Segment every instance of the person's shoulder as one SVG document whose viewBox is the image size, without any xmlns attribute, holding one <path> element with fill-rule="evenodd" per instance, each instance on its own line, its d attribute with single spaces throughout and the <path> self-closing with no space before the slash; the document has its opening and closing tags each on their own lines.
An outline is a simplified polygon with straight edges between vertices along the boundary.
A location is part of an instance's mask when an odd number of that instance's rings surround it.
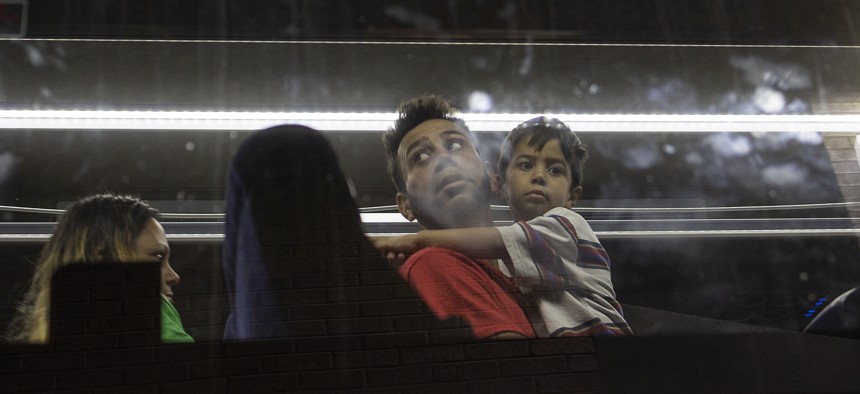
<svg viewBox="0 0 860 394">
<path fill-rule="evenodd" d="M 417 260 L 426 259 L 432 259 L 442 257 L 453 257 L 463 259 L 471 259 L 463 254 L 459 252 L 454 250 L 436 246 L 431 246 L 429 247 L 423 248 L 418 251 L 414 253 L 409 258 Z"/>
<path fill-rule="evenodd" d="M 594 233 L 592 228 L 585 218 L 571 209 L 562 207 L 556 207 L 546 212 L 543 217 L 555 219 L 554 221 L 560 223 L 566 227 L 572 227 L 576 232 L 578 237 L 593 242 L 597 242 L 597 237 Z"/>
<path fill-rule="evenodd" d="M 441 247 L 426 247 L 410 255 L 400 268 L 401 275 L 410 281 L 414 280 L 440 277 L 443 278 L 453 274 L 458 269 L 462 270 L 463 267 L 483 265 L 484 264 L 459 252 Z"/>
<path fill-rule="evenodd" d="M 584 221 L 586 220 L 579 214 L 572 209 L 563 207 L 555 207 L 546 212 L 543 216 L 547 217 L 560 216 L 571 219 L 579 221 L 579 220 Z"/>
</svg>

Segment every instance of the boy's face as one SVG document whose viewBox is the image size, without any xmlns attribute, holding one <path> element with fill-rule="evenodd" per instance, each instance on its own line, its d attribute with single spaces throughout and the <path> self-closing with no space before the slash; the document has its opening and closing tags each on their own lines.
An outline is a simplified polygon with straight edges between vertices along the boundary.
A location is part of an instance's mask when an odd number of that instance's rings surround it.
<svg viewBox="0 0 860 394">
<path fill-rule="evenodd" d="M 572 176 L 569 164 L 565 159 L 558 140 L 554 139 L 548 141 L 541 150 L 528 145 L 530 138 L 524 137 L 512 148 L 512 156 L 506 172 L 506 179 L 502 179 L 496 174 L 496 189 L 500 196 L 508 202 L 514 220 L 521 221 L 530 220 L 556 207 L 572 207 L 581 194 L 582 189 L 579 185 L 571 190 Z"/>
<path fill-rule="evenodd" d="M 489 177 L 481 160 L 468 136 L 468 132 L 461 127 L 449 121 L 440 119 L 431 119 L 420 124 L 406 134 L 400 143 L 397 157 L 406 187 L 405 192 L 398 193 L 396 198 L 401 214 L 410 221 L 416 219 L 424 227 L 428 229 L 461 227 L 478 224 L 469 223 L 489 210 Z"/>
</svg>

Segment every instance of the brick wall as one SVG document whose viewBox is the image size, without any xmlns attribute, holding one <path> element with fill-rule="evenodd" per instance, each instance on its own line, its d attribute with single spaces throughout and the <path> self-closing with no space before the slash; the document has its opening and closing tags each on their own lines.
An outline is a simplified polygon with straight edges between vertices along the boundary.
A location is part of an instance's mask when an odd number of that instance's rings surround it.
<svg viewBox="0 0 860 394">
<path fill-rule="evenodd" d="M 0 392 L 87 390 L 94 392 L 138 391 L 193 392 L 343 391 L 366 390 L 370 391 L 571 392 L 592 392 L 600 389 L 597 360 L 591 337 L 549 341 L 480 342 L 469 339 L 469 328 L 457 320 L 437 321 L 412 291 L 368 249 L 367 255 L 347 260 L 313 259 L 313 264 L 303 267 L 301 261 L 292 260 L 292 269 L 301 268 L 302 274 L 289 275 L 281 281 L 297 294 L 282 299 L 290 302 L 281 306 L 290 316 L 290 339 L 249 342 L 206 342 L 173 346 L 160 344 L 158 284 L 160 269 L 157 264 L 76 264 L 65 267 L 54 276 L 51 315 L 51 344 L 43 346 L 0 346 Z M 207 297 L 212 288 L 200 284 L 199 294 L 187 294 L 186 298 Z M 194 321 L 194 309 L 182 317 Z M 322 296 L 307 296 L 306 291 L 317 292 Z M 211 322 L 210 316 L 197 323 Z"/>
<path fill-rule="evenodd" d="M 860 342 L 800 334 L 762 333 L 737 324 L 636 308 L 629 309 L 633 327 L 659 326 L 666 335 L 624 338 L 579 338 L 484 342 L 466 339 L 455 322 L 443 322 L 442 327 L 419 317 L 410 306 L 400 307 L 401 297 L 351 304 L 348 299 L 335 299 L 373 316 L 400 322 L 401 330 L 333 330 L 284 339 L 246 342 L 205 342 L 183 345 L 162 345 L 156 339 L 158 265 L 100 264 L 76 268 L 109 271 L 67 276 L 57 286 L 53 301 L 54 342 L 44 346 L 0 345 L 0 392 L 284 392 L 505 392 L 526 393 L 549 392 L 762 392 L 776 387 L 779 391 L 860 391 L 856 370 L 860 370 Z M 306 310 L 304 317 L 312 321 L 329 315 Z M 690 335 L 690 327 L 697 327 L 695 335 Z M 367 283 L 386 283 L 370 278 Z M 387 309 L 385 302 L 398 304 Z"/>
<path fill-rule="evenodd" d="M 351 392 L 384 393 L 461 392 L 564 393 L 631 392 L 858 392 L 860 385 L 856 372 L 860 367 L 860 342 L 799 333 L 743 332 L 738 324 L 720 322 L 734 327 L 717 335 L 705 328 L 697 335 L 684 334 L 619 338 L 597 337 L 489 342 L 466 341 L 440 342 L 424 335 L 384 334 L 348 336 L 325 336 L 249 342 L 210 342 L 180 345 L 148 345 L 138 342 L 78 342 L 69 336 L 45 346 L 0 346 L 0 392 L 179 392 Z M 664 312 L 637 310 L 637 318 L 658 322 L 670 331 L 679 323 Z M 687 328 L 694 317 L 684 315 L 681 324 Z M 707 319 L 694 324 L 706 328 Z"/>
<path fill-rule="evenodd" d="M 317 349 L 307 349 L 301 338 L 253 342 L 215 342 L 184 345 L 132 346 L 113 348 L 69 349 L 59 344 L 44 346 L 9 346 L 0 348 L 0 391 L 36 391 L 89 389 L 93 392 L 232 392 L 317 391 L 414 392 L 509 392 L 524 393 L 547 392 L 599 392 L 601 386 L 592 338 L 498 342 L 473 342 L 441 344 L 428 343 L 425 338 L 400 338 L 392 348 L 392 342 L 367 338 L 363 341 L 345 340 L 336 337 L 318 338 L 331 345 Z"/>
</svg>

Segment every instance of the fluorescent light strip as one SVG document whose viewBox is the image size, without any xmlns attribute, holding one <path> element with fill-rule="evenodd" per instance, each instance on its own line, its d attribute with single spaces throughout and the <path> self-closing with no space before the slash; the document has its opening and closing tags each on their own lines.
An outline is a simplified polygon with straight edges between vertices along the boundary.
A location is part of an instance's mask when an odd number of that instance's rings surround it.
<svg viewBox="0 0 860 394">
<path fill-rule="evenodd" d="M 303 124 L 321 131 L 363 132 L 384 130 L 391 126 L 397 114 L 386 112 L 239 112 L 197 111 L 108 111 L 86 110 L 0 110 L 0 129 L 53 129 L 60 130 L 83 129 L 118 130 L 195 130 L 218 131 L 253 131 L 280 124 L 291 123 Z M 542 115 L 559 118 L 577 131 L 586 132 L 817 132 L 860 132 L 860 115 L 664 115 L 626 114 L 579 114 L 467 113 L 461 115 L 473 131 L 480 132 L 507 132 L 521 122 Z"/>
</svg>

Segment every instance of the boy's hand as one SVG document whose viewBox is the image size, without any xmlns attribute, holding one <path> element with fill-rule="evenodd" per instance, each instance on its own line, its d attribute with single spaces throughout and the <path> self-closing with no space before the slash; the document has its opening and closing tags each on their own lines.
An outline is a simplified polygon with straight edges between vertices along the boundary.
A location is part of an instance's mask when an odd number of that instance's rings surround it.
<svg viewBox="0 0 860 394">
<path fill-rule="evenodd" d="M 417 236 L 413 235 L 402 235 L 404 236 L 381 237 L 368 237 L 374 245 L 382 254 L 387 260 L 390 266 L 394 268 L 399 268 L 405 261 L 409 255 L 421 249 L 421 245 L 417 242 Z"/>
</svg>

